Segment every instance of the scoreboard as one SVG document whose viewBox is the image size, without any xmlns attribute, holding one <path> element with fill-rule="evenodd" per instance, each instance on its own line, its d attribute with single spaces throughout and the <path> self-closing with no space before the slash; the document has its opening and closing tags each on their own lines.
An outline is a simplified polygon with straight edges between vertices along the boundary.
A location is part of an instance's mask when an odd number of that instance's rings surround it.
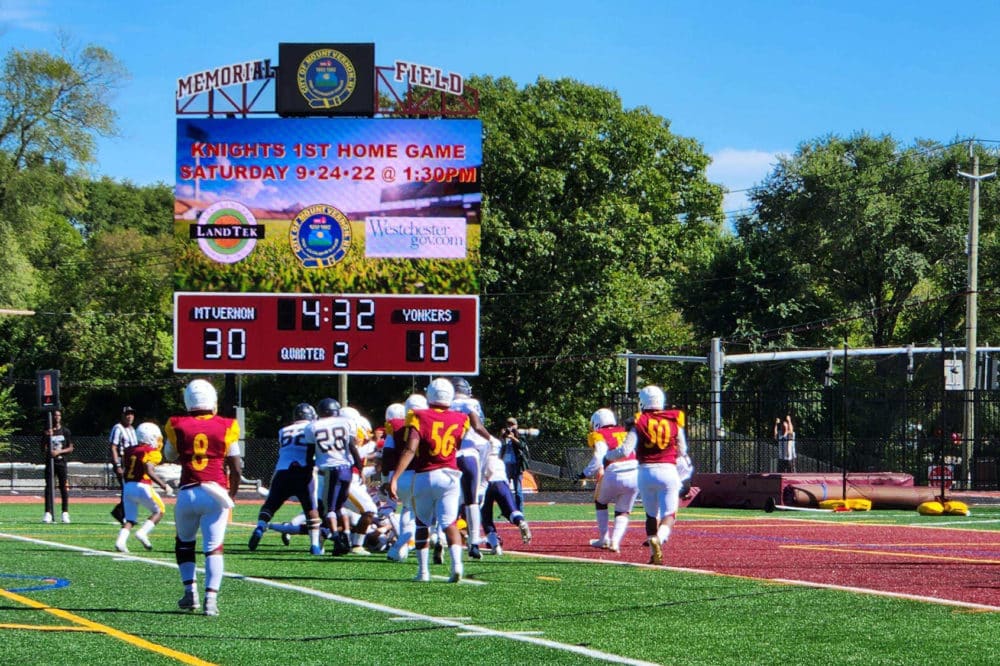
<svg viewBox="0 0 1000 666">
<path fill-rule="evenodd" d="M 174 296 L 174 371 L 183 372 L 359 374 L 478 374 L 479 308 L 478 295 L 409 295 L 176 292 Z"/>
</svg>

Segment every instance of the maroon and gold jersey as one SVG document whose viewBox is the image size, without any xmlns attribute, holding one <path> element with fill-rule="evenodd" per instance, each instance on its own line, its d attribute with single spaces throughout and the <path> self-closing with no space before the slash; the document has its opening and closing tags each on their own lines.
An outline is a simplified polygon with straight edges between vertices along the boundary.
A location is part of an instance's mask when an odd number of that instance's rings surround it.
<svg viewBox="0 0 1000 666">
<path fill-rule="evenodd" d="M 411 411 L 407 417 L 407 424 L 417 429 L 420 439 L 413 468 L 417 473 L 442 468 L 458 469 L 455 455 L 463 437 L 469 426 L 468 416 L 460 412 L 433 407 L 431 408 Z"/>
<path fill-rule="evenodd" d="M 603 441 L 606 445 L 609 452 L 619 447 L 625 440 L 627 433 L 626 429 L 619 425 L 601 427 L 597 430 L 590 433 L 588 439 L 588 444 L 592 449 L 598 440 Z M 603 464 L 606 469 L 611 463 L 637 459 L 634 451 L 629 455 L 614 461 L 608 460 L 606 455 Z"/>
<path fill-rule="evenodd" d="M 684 426 L 684 413 L 680 410 L 672 409 L 642 412 L 636 419 L 635 428 L 638 438 L 636 449 L 637 458 L 640 464 L 665 463 L 676 463 L 677 457 L 677 438 L 679 430 Z"/>
<path fill-rule="evenodd" d="M 393 435 L 402 431 L 405 426 L 406 422 L 405 418 L 393 418 L 386 421 L 384 430 L 386 436 Z M 396 442 L 397 447 L 400 447 L 400 443 Z M 403 445 L 405 445 L 404 441 Z"/>
<path fill-rule="evenodd" d="M 207 415 L 195 416 L 184 415 L 171 417 L 164 428 L 167 436 L 178 453 L 178 462 L 182 468 L 180 486 L 209 482 L 214 482 L 228 489 L 228 478 L 225 468 L 225 460 L 231 445 L 239 440 L 239 426 L 236 420 L 215 415 Z"/>
<path fill-rule="evenodd" d="M 142 444 L 143 445 L 134 446 L 124 450 L 123 462 L 123 474 L 125 482 L 136 482 L 140 483 L 151 484 L 151 480 L 146 471 L 146 462 L 152 462 L 153 454 L 159 452 L 156 448 L 150 445 Z"/>
</svg>

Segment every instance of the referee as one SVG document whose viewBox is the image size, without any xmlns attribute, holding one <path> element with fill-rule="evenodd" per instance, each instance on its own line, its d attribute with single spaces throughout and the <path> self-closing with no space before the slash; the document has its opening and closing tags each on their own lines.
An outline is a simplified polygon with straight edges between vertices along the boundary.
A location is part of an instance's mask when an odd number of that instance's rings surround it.
<svg viewBox="0 0 1000 666">
<path fill-rule="evenodd" d="M 122 492 L 124 492 L 123 470 L 122 466 L 125 450 L 137 445 L 136 433 L 133 424 L 135 417 L 135 410 L 130 406 L 123 406 L 119 422 L 113 426 L 109 437 L 110 453 L 114 472 Z M 111 512 L 112 516 L 120 523 L 124 525 L 124 506 L 121 499 Z"/>
</svg>

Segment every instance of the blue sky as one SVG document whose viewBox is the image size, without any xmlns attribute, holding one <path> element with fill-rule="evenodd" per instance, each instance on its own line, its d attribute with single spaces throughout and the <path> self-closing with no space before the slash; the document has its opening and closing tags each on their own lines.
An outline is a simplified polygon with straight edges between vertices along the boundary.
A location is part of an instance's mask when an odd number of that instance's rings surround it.
<svg viewBox="0 0 1000 666">
<path fill-rule="evenodd" d="M 277 63 L 279 42 L 375 42 L 377 64 L 390 65 L 399 58 L 469 75 L 509 76 L 523 86 L 540 78 L 568 77 L 617 91 L 626 107 L 646 106 L 670 122 L 673 133 L 697 139 L 714 161 L 708 176 L 734 192 L 725 199 L 728 213 L 744 206 L 741 190 L 757 183 L 769 172 L 777 154 L 792 152 L 801 142 L 832 134 L 890 134 L 905 146 L 920 138 L 946 142 L 958 139 L 1000 140 L 1000 108 L 996 73 L 1000 63 L 994 32 L 1000 24 L 1000 2 L 972 0 L 953 5 L 938 1 L 886 2 L 773 0 L 700 2 L 559 0 L 446 2 L 442 0 L 358 2 L 303 2 L 295 0 L 147 0 L 143 2 L 96 0 L 0 0 L 0 43 L 5 54 L 11 48 L 57 50 L 56 31 L 64 31 L 79 45 L 98 44 L 111 50 L 133 74 L 116 96 L 122 138 L 101 140 L 97 173 L 142 184 L 173 183 L 175 151 L 174 92 L 177 78 L 223 65 L 266 57 Z"/>
</svg>

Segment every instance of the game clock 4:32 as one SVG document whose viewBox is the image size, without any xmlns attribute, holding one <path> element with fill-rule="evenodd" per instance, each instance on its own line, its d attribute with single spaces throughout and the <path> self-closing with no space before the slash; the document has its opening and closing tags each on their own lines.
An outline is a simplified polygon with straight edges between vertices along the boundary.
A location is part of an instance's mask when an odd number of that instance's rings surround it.
<svg viewBox="0 0 1000 666">
<path fill-rule="evenodd" d="M 411 295 L 176 292 L 174 296 L 174 370 L 178 372 L 398 374 L 478 374 L 479 308 L 478 295 Z"/>
</svg>

